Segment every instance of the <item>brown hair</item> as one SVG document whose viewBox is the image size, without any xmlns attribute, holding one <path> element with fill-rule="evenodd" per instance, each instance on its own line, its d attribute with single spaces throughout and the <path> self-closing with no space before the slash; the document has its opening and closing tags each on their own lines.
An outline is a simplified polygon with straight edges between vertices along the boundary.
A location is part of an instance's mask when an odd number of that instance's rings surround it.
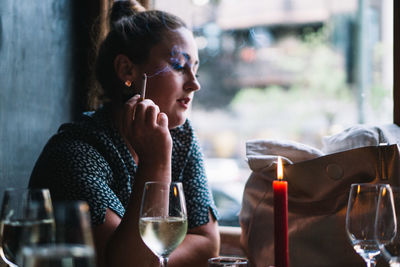
<svg viewBox="0 0 400 267">
<path fill-rule="evenodd" d="M 147 59 L 151 48 L 162 41 L 168 30 L 175 30 L 182 27 L 187 27 L 185 23 L 178 17 L 166 12 L 154 10 L 146 11 L 140 4 L 135 1 L 116 1 L 113 6 L 109 15 L 109 26 L 110 30 L 106 37 L 100 46 L 95 66 L 95 72 L 96 78 L 102 87 L 96 92 L 91 92 L 91 97 L 97 98 L 97 102 L 102 103 L 108 100 L 113 99 L 123 85 L 122 81 L 119 80 L 114 69 L 114 60 L 117 55 L 122 54 L 127 55 L 134 64 L 139 64 L 144 63 Z"/>
</svg>

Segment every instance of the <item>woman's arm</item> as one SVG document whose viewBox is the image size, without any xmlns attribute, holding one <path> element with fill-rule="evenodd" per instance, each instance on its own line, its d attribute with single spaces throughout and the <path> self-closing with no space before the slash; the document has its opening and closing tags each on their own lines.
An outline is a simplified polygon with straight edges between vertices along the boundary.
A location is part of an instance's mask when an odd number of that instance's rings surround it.
<svg viewBox="0 0 400 267">
<path fill-rule="evenodd" d="M 142 241 L 139 235 L 138 228 L 135 234 L 132 227 L 121 227 L 117 230 L 121 222 L 121 218 L 111 210 L 107 209 L 106 213 L 105 222 L 93 229 L 96 246 L 96 249 L 99 267 L 112 266 L 159 266 L 158 260 Z M 189 230 L 184 240 L 178 248 L 171 254 L 168 267 L 190 266 L 194 267 L 207 266 L 207 262 L 208 258 L 217 256 L 219 251 L 219 241 L 218 224 L 210 213 L 210 221 L 206 224 Z M 132 246 L 128 245 L 133 242 L 136 243 Z"/>
<path fill-rule="evenodd" d="M 98 258 L 98 266 L 102 267 L 125 266 L 123 267 L 136 266 L 158 266 L 158 262 L 156 258 L 143 242 L 139 233 L 139 214 L 145 181 L 147 180 L 143 177 L 170 177 L 170 170 L 161 168 L 157 168 L 150 166 L 146 167 L 141 164 L 138 168 L 135 178 L 135 182 L 133 186 L 130 200 L 122 219 L 115 213 L 111 210 L 107 209 L 104 223 L 94 228 L 94 236 Z"/>
<path fill-rule="evenodd" d="M 210 212 L 209 214 L 209 221 L 206 225 L 199 226 L 189 230 L 186 237 L 180 246 L 172 253 L 169 261 L 168 266 L 173 267 L 185 267 L 189 266 L 194 267 L 207 266 L 207 259 L 218 256 L 220 247 L 220 238 L 218 230 L 218 224 Z"/>
<path fill-rule="evenodd" d="M 122 266 L 126 267 L 135 266 L 143 267 L 148 266 L 159 266 L 158 259 L 143 242 L 139 233 L 139 211 L 144 185 L 144 177 L 162 176 L 164 172 L 157 168 L 146 168 L 139 165 L 135 180 L 135 184 L 132 191 L 130 202 L 122 219 L 110 209 L 107 210 L 104 223 L 94 228 L 94 235 L 98 259 L 98 267 Z M 169 267 L 188 266 L 207 266 L 207 259 L 216 256 L 219 251 L 219 238 L 218 225 L 213 216 L 209 212 L 209 222 L 201 226 L 190 229 L 182 244 L 171 254 Z"/>
<path fill-rule="evenodd" d="M 149 180 L 158 180 L 154 177 L 165 178 L 163 181 L 170 179 L 170 165 L 168 165 L 169 170 L 165 170 L 151 165 L 147 165 L 143 166 L 143 162 L 139 166 L 135 178 L 135 182 L 133 186 L 130 200 L 123 217 L 110 239 L 107 245 L 106 251 L 107 261 L 107 267 L 116 266 L 158 266 L 159 264 L 157 259 L 144 243 L 140 237 L 139 228 L 139 217 L 140 209 L 145 182 Z"/>
<path fill-rule="evenodd" d="M 152 101 L 146 100 L 138 102 L 137 96 L 127 101 L 121 114 L 116 118 L 122 118 L 118 128 L 130 147 L 138 156 L 139 162 L 128 206 L 122 219 L 110 209 L 106 210 L 105 222 L 94 228 L 94 234 L 98 258 L 98 263 L 100 267 L 122 266 L 126 267 L 133 266 L 159 266 L 157 258 L 147 247 L 142 240 L 139 233 L 139 211 L 145 182 L 150 180 L 171 181 L 171 157 L 172 141 L 167 127 L 168 121 L 165 114 L 161 114 L 158 108 Z M 207 266 L 207 259 L 218 254 L 219 250 L 219 235 L 216 221 L 210 212 L 208 223 L 191 229 L 180 246 L 171 254 L 169 266 Z"/>
<path fill-rule="evenodd" d="M 147 99 L 139 102 L 139 96 L 137 95 L 127 101 L 122 109 L 118 108 L 113 111 L 116 124 L 119 131 L 126 142 L 133 157 L 137 155 L 136 160 L 138 167 L 134 178 L 134 182 L 129 202 L 122 219 L 114 212 L 110 209 L 107 210 L 104 223 L 94 228 L 94 233 L 98 258 L 98 265 L 110 267 L 117 266 L 156 266 L 157 260 L 141 239 L 139 232 L 139 211 L 145 182 L 150 181 L 158 181 L 171 182 L 171 158 L 172 142 L 168 127 L 168 119 L 151 100 Z M 154 265 L 148 265 L 151 261 Z"/>
</svg>

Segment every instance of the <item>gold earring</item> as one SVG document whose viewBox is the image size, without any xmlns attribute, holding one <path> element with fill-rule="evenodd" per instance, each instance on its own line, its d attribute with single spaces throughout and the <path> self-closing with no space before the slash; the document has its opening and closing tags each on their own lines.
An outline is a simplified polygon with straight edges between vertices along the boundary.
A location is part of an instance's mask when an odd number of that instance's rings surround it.
<svg viewBox="0 0 400 267">
<path fill-rule="evenodd" d="M 131 87 L 132 83 L 131 81 L 127 80 L 126 82 L 125 80 L 125 84 L 127 87 Z"/>
</svg>

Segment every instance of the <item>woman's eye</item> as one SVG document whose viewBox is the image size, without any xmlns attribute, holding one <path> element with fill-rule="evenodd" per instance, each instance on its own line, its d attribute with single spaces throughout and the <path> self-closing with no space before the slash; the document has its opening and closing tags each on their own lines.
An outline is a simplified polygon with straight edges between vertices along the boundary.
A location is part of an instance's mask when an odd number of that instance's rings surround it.
<svg viewBox="0 0 400 267">
<path fill-rule="evenodd" d="M 179 71 L 183 71 L 184 70 L 184 66 L 179 63 L 173 63 L 172 66 L 175 70 Z"/>
</svg>

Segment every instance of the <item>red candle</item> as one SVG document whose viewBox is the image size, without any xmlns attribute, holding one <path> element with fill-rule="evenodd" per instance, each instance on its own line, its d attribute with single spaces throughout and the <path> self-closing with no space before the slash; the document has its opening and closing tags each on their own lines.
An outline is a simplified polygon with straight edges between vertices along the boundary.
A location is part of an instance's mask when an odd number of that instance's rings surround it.
<svg viewBox="0 0 400 267">
<path fill-rule="evenodd" d="M 280 157 L 278 157 L 277 176 L 277 180 L 273 181 L 274 205 L 274 225 L 275 257 L 275 267 L 288 267 L 289 265 L 288 233 L 288 218 L 287 211 L 288 213 L 287 190 L 287 181 L 283 181 L 283 170 L 282 161 Z"/>
</svg>

